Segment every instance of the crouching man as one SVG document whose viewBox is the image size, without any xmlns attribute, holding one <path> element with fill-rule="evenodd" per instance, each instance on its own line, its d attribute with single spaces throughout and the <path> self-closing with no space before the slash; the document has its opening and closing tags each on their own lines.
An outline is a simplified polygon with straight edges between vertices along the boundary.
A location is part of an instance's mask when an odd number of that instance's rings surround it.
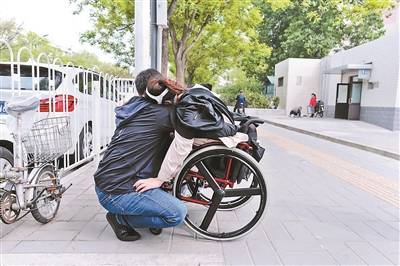
<svg viewBox="0 0 400 266">
<path fill-rule="evenodd" d="M 142 72 L 136 77 L 135 84 L 139 96 L 133 97 L 124 105 L 116 108 L 116 119 L 117 127 L 110 143 L 94 175 L 96 185 L 95 189 L 100 203 L 108 212 L 105 217 L 118 238 L 123 241 L 134 241 L 140 239 L 140 234 L 133 228 L 149 228 L 153 234 L 160 234 L 162 228 L 175 226 L 183 222 L 187 212 L 186 206 L 176 198 L 164 191 L 160 187 L 162 183 L 168 180 L 157 174 L 171 141 L 169 135 L 173 131 L 174 109 L 171 105 L 158 104 L 152 99 L 146 96 L 146 91 L 152 86 L 160 86 L 161 74 L 152 68 Z"/>
</svg>

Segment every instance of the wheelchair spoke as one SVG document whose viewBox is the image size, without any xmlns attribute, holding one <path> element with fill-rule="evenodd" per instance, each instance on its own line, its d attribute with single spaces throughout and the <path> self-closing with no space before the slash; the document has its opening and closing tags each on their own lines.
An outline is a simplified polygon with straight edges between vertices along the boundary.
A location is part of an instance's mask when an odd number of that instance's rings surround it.
<svg viewBox="0 0 400 266">
<path fill-rule="evenodd" d="M 208 228 L 223 198 L 223 191 L 221 190 L 218 191 L 213 193 L 213 196 L 211 202 L 212 202 L 202 222 L 200 226 L 201 229 L 206 231 Z"/>
<path fill-rule="evenodd" d="M 261 189 L 259 188 L 238 188 L 236 189 L 229 189 L 225 190 L 225 197 L 231 197 L 246 196 L 261 195 Z"/>
<path fill-rule="evenodd" d="M 196 165 L 200 172 L 211 187 L 212 188 L 214 192 L 220 190 L 221 188 L 212 176 L 208 169 L 206 167 L 203 162 L 198 162 Z"/>
</svg>

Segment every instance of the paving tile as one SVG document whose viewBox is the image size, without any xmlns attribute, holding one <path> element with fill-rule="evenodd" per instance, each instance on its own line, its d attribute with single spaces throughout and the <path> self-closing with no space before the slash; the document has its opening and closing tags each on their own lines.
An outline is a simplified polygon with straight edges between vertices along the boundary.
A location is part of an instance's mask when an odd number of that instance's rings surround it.
<svg viewBox="0 0 400 266">
<path fill-rule="evenodd" d="M 0 243 L 0 254 L 8 253 L 9 252 L 18 244 L 19 244 L 20 241 L 5 241 L 1 240 Z"/>
<path fill-rule="evenodd" d="M 250 254 L 255 265 L 281 265 L 282 263 L 277 253 L 274 249 L 269 241 L 262 241 L 255 239 L 248 239 L 246 240 Z"/>
<path fill-rule="evenodd" d="M 280 240 L 293 240 L 293 239 L 281 222 L 274 220 L 265 219 L 262 224 L 264 230 L 268 237 L 271 241 Z"/>
<path fill-rule="evenodd" d="M 399 254 L 400 247 L 399 246 L 399 242 L 397 241 L 373 241 L 369 242 L 373 247 L 379 251 L 394 264 L 396 265 L 400 265 Z"/>
<path fill-rule="evenodd" d="M 287 207 L 283 206 L 269 206 L 267 216 L 271 219 L 286 220 L 284 221 L 298 220 L 297 216 Z"/>
<path fill-rule="evenodd" d="M 55 218 L 56 221 L 69 221 L 76 215 L 80 215 L 78 214 L 82 213 L 83 207 L 74 207 L 69 206 L 61 208 L 60 209 L 56 217 Z"/>
<path fill-rule="evenodd" d="M 322 241 L 321 245 L 334 259 L 336 261 L 341 265 L 362 265 L 366 263 L 351 249 L 343 242 L 341 241 L 333 241 L 327 240 L 329 241 Z"/>
<path fill-rule="evenodd" d="M 173 233 L 172 237 L 173 241 L 178 240 L 176 241 L 185 240 L 191 240 L 196 238 L 195 233 L 186 226 L 187 225 L 182 224 L 178 226 L 173 228 Z"/>
<path fill-rule="evenodd" d="M 147 253 L 168 253 L 170 249 L 170 245 L 171 245 L 169 240 L 165 241 L 166 240 L 145 240 L 141 239 L 133 242 L 129 242 L 117 241 L 117 252 L 120 253 L 142 254 Z"/>
<path fill-rule="evenodd" d="M 198 240 L 180 241 L 173 240 L 171 243 L 170 249 L 170 253 L 189 254 L 222 254 L 222 243 L 217 241 L 201 239 L 196 239 Z"/>
<path fill-rule="evenodd" d="M 365 223 L 372 228 L 377 232 L 382 235 L 387 239 L 393 241 L 399 241 L 399 232 L 392 227 L 392 226 L 385 223 L 386 222 L 378 221 L 366 221 Z"/>
<path fill-rule="evenodd" d="M 97 240 L 102 232 L 103 232 L 107 225 L 107 222 L 105 221 L 101 222 L 97 222 L 93 221 L 86 224 L 86 225 L 78 234 L 74 239 L 75 240 Z"/>
<path fill-rule="evenodd" d="M 285 265 L 334 265 L 338 264 L 327 251 L 322 251 L 314 252 L 316 251 L 312 252 L 289 252 L 279 253 L 280 256 L 282 260 Z"/>
<path fill-rule="evenodd" d="M 398 222 L 399 220 L 399 219 L 398 215 L 393 215 L 383 210 L 379 207 L 375 206 L 367 206 L 366 205 L 365 210 L 370 213 L 375 217 L 380 220 L 387 221 L 391 221 Z"/>
<path fill-rule="evenodd" d="M 6 236 L 1 239 L 3 240 L 23 240 L 27 239 L 27 237 L 39 229 L 42 225 L 36 222 L 30 221 L 21 222 L 22 224 L 14 230 L 13 230 L 6 235 Z"/>
<path fill-rule="evenodd" d="M 94 216 L 98 213 L 100 207 L 96 206 L 87 206 L 82 208 L 81 208 L 79 213 L 77 213 L 73 216 L 71 217 L 71 221 L 88 221 L 92 220 Z"/>
<path fill-rule="evenodd" d="M 284 221 L 283 224 L 284 225 L 286 229 L 294 240 L 308 240 L 310 239 L 315 240 L 315 238 L 311 232 L 301 223 L 300 222 Z"/>
<path fill-rule="evenodd" d="M 10 251 L 10 253 L 61 253 L 65 252 L 66 247 L 69 245 L 70 241 L 33 241 L 26 240 L 19 242 L 19 243 L 15 248 Z"/>
<path fill-rule="evenodd" d="M 364 261 L 368 264 L 371 265 L 389 265 L 394 264 L 388 260 L 385 256 L 370 245 L 369 243 L 365 242 L 347 242 L 346 244 Z"/>
<path fill-rule="evenodd" d="M 245 241 L 231 241 L 227 242 L 223 242 L 222 245 L 225 263 L 229 265 L 252 265 L 254 264 L 250 255 L 249 250 Z"/>
<path fill-rule="evenodd" d="M 7 254 L 2 256 L 7 265 L 32 265 L 32 261 L 37 265 L 109 265 L 132 266 L 142 266 L 146 265 L 150 266 L 159 265 L 174 265 L 178 266 L 197 265 L 224 265 L 222 254 L 214 254 L 208 255 L 204 254 L 198 255 L 172 254 L 157 253 L 133 254 L 121 254 L 99 253 L 89 254 L 91 253 L 84 253 L 80 254 L 76 253 L 72 254 L 67 254 L 62 254 L 35 254 L 25 254 L 22 256 L 19 254 Z"/>
<path fill-rule="evenodd" d="M 58 221 L 54 220 L 46 224 L 39 228 L 39 230 L 44 231 L 51 231 L 66 230 L 70 230 L 79 231 L 83 229 L 87 223 L 88 222 L 76 221 L 67 221 L 69 222 L 62 221 Z"/>
<path fill-rule="evenodd" d="M 0 239 L 7 235 L 7 234 L 11 232 L 18 227 L 22 225 L 22 222 L 18 222 L 13 224 L 8 224 L 8 225 L 1 222 L 0 223 Z"/>
<path fill-rule="evenodd" d="M 348 228 L 357 234 L 363 239 L 369 241 L 383 241 L 385 240 L 384 236 L 383 236 L 368 226 L 363 222 L 347 222 L 345 223 Z"/>
<path fill-rule="evenodd" d="M 103 231 L 98 238 L 100 242 L 101 241 L 105 241 L 105 242 L 109 241 L 113 241 L 117 240 L 117 238 L 113 230 L 110 226 L 111 225 L 107 225 L 105 229 Z"/>
<path fill-rule="evenodd" d="M 319 251 L 323 250 L 323 245 L 316 240 L 310 240 L 312 239 L 308 240 L 275 240 L 271 241 L 276 250 L 277 250 L 279 254 L 282 252 L 302 252 L 307 253 L 313 251 Z"/>
<path fill-rule="evenodd" d="M 260 242 L 269 241 L 269 240 L 266 233 L 265 232 L 262 225 L 260 223 L 259 225 L 255 227 L 252 231 L 244 236 L 244 239 L 249 240 L 255 240 Z"/>
<path fill-rule="evenodd" d="M 65 253 L 117 253 L 119 245 L 120 240 L 112 241 L 73 241 L 69 243 L 69 244 L 64 250 Z"/>
<path fill-rule="evenodd" d="M 328 208 L 320 206 L 311 206 L 309 209 L 317 218 L 320 222 L 329 222 L 327 223 L 334 222 L 339 222 L 338 218 L 332 214 L 332 213 Z"/>
<path fill-rule="evenodd" d="M 319 220 L 315 214 L 311 212 L 308 208 L 308 206 L 300 206 L 296 203 L 291 206 L 289 206 L 290 210 L 294 213 L 299 221 L 308 220 L 315 221 L 319 221 Z"/>
<path fill-rule="evenodd" d="M 344 239 L 349 241 L 354 240 L 361 240 L 361 237 L 352 231 L 345 225 L 341 223 L 327 223 L 315 222 L 305 221 L 304 224 L 311 232 L 317 239 L 321 239 L 340 240 Z"/>
<path fill-rule="evenodd" d="M 45 240 L 64 241 L 69 241 L 73 239 L 80 232 L 78 231 L 67 230 L 49 231 L 44 231 L 40 230 L 42 231 L 37 231 L 31 234 L 24 239 L 27 240 Z"/>
</svg>

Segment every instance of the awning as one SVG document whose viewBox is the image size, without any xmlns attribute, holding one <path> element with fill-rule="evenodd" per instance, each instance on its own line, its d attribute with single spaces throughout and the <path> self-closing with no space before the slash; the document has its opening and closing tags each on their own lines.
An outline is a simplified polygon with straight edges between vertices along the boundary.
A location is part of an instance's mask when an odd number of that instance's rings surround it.
<svg viewBox="0 0 400 266">
<path fill-rule="evenodd" d="M 324 71 L 324 74 L 342 74 L 343 72 L 350 71 L 365 70 L 372 69 L 372 64 L 344 64 L 346 65 L 337 66 Z"/>
</svg>

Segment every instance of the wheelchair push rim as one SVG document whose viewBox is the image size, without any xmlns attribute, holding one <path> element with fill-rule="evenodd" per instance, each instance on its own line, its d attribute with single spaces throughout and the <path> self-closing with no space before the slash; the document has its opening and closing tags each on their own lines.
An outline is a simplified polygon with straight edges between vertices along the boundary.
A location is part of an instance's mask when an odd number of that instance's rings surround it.
<svg viewBox="0 0 400 266">
<path fill-rule="evenodd" d="M 219 146 L 212 146 L 198 150 L 189 157 L 177 177 L 174 184 L 174 196 L 187 203 L 188 209 L 188 214 L 185 219 L 185 223 L 191 230 L 207 239 L 220 240 L 231 240 L 242 237 L 252 231 L 263 219 L 267 202 L 267 191 L 264 179 L 257 162 L 248 154 L 236 148 L 232 149 Z M 221 178 L 212 176 L 212 174 L 204 163 L 205 159 L 221 156 L 236 160 L 253 172 L 253 179 L 256 180 L 257 187 L 242 188 L 228 187 L 224 187 Z M 233 229 L 229 231 L 225 228 L 228 222 L 218 218 L 223 213 L 227 213 L 227 211 L 221 212 L 219 206 L 223 198 L 238 197 L 258 197 L 260 199 L 254 203 L 258 205 L 253 210 L 254 214 L 251 218 L 238 228 Z M 211 188 L 213 192 L 211 201 L 207 201 L 195 194 L 187 195 L 184 188 L 187 184 L 187 174 L 195 167 L 203 177 L 202 182 L 206 183 L 205 187 Z M 196 213 L 201 205 L 206 215 L 200 215 L 202 218 L 196 220 Z M 233 208 L 231 211 L 239 225 L 243 221 Z M 254 207 L 246 203 L 246 207 Z M 198 176 L 196 182 L 200 179 Z"/>
</svg>

